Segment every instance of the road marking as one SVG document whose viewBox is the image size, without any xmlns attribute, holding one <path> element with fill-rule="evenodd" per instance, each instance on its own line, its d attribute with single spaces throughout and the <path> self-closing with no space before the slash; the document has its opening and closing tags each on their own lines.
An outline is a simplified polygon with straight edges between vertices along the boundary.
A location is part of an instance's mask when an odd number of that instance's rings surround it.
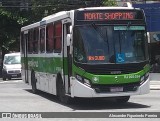
<svg viewBox="0 0 160 121">
<path fill-rule="evenodd" d="M 15 83 L 20 82 L 24 82 L 21 80 L 10 80 L 8 81 L 0 81 L 0 83 L 8 83 L 17 82 Z"/>
</svg>

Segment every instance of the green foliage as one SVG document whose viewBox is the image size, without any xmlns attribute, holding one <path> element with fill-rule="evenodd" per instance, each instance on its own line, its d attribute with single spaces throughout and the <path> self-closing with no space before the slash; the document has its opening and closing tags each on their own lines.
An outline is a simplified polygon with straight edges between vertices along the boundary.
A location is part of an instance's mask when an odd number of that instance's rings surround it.
<svg viewBox="0 0 160 121">
<path fill-rule="evenodd" d="M 84 6 L 81 2 L 77 0 L 77 2 L 76 0 L 74 5 L 73 0 L 45 0 L 47 1 L 41 0 L 31 0 L 32 4 L 32 6 L 31 11 L 33 12 L 31 16 L 34 16 L 34 21 L 35 19 L 34 23 L 36 21 L 40 21 L 43 17 L 56 13 L 60 11 L 65 11 L 73 9 L 76 9 L 82 6 Z"/>
<path fill-rule="evenodd" d="M 1 9 L 0 10 L 0 16 L 3 17 L 1 18 L 6 17 L 11 20 L 16 21 L 18 22 L 16 23 L 22 25 L 29 20 L 26 19 L 28 18 L 24 18 L 20 16 L 19 17 L 19 13 L 14 12 L 14 15 L 12 12 Z"/>
<path fill-rule="evenodd" d="M 45 16 L 53 14 L 60 11 L 65 11 L 69 10 L 76 9 L 83 7 L 87 7 L 102 6 L 115 6 L 116 4 L 116 0 L 44 0 L 46 1 L 42 0 L 31 0 L 32 5 L 31 12 L 32 10 L 32 14 L 29 16 L 32 16 L 33 19 L 34 17 L 33 22 L 35 22 L 41 20 L 41 18 L 45 17 Z"/>
<path fill-rule="evenodd" d="M 23 24 L 27 21 L 27 19 L 20 16 L 19 16 L 17 12 L 12 12 L 4 9 L 0 9 L 0 22 L 1 20 L 0 25 L 0 48 L 3 50 L 8 50 L 14 47 L 11 45 L 15 45 L 13 44 L 18 43 L 19 39 L 18 39 L 19 37 L 20 29 Z"/>
<path fill-rule="evenodd" d="M 20 28 L 23 26 L 39 21 L 44 17 L 48 15 L 50 15 L 60 11 L 64 11 L 73 9 L 77 9 L 83 7 L 105 6 L 113 6 L 117 3 L 116 2 L 115 0 L 30 0 L 29 7 L 29 8 L 21 10 L 19 10 L 21 9 L 16 7 L 4 8 L 0 8 L 0 48 L 7 49 L 7 50 L 11 49 L 12 45 L 16 46 L 15 45 L 16 42 L 18 46 L 19 40 Z M 14 5 L 17 3 L 11 3 Z"/>
<path fill-rule="evenodd" d="M 116 6 L 116 0 L 103 0 L 103 3 L 101 3 L 105 6 Z"/>
</svg>

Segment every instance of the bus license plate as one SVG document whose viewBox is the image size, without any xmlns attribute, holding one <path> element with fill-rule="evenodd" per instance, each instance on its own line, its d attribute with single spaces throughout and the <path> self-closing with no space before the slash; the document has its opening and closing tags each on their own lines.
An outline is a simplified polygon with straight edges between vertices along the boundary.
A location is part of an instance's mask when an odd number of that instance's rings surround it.
<svg viewBox="0 0 160 121">
<path fill-rule="evenodd" d="M 123 92 L 123 87 L 111 87 L 110 90 L 110 92 Z"/>
</svg>

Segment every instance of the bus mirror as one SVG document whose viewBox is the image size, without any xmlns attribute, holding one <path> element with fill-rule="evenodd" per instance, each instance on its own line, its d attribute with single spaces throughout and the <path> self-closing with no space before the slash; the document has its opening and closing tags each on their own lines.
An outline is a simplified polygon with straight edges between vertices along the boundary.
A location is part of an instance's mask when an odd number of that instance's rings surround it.
<svg viewBox="0 0 160 121">
<path fill-rule="evenodd" d="M 67 46 L 70 46 L 71 36 L 71 34 L 67 34 Z"/>
<path fill-rule="evenodd" d="M 150 34 L 151 33 L 147 32 L 148 43 L 152 43 L 150 41 Z"/>
</svg>

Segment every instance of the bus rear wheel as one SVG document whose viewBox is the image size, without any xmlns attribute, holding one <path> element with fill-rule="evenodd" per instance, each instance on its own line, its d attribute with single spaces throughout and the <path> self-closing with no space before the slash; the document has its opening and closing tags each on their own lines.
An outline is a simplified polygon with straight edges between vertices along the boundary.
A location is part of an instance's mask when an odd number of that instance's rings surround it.
<svg viewBox="0 0 160 121">
<path fill-rule="evenodd" d="M 3 77 L 3 81 L 6 81 L 6 77 Z"/>
<path fill-rule="evenodd" d="M 128 101 L 130 98 L 130 96 L 124 96 L 116 98 L 116 102 L 119 103 L 124 103 L 128 102 Z"/>
<path fill-rule="evenodd" d="M 8 77 L 8 80 L 11 80 L 11 77 Z"/>
<path fill-rule="evenodd" d="M 33 71 L 31 74 L 31 81 L 32 91 L 35 95 L 38 91 L 36 85 L 36 81 L 35 74 Z"/>
<path fill-rule="evenodd" d="M 65 104 L 70 104 L 71 102 L 71 97 L 67 96 L 65 93 L 65 87 L 64 87 L 62 79 L 60 79 L 62 78 L 58 79 L 57 84 L 58 82 L 57 87 L 57 95 L 60 101 Z"/>
</svg>

